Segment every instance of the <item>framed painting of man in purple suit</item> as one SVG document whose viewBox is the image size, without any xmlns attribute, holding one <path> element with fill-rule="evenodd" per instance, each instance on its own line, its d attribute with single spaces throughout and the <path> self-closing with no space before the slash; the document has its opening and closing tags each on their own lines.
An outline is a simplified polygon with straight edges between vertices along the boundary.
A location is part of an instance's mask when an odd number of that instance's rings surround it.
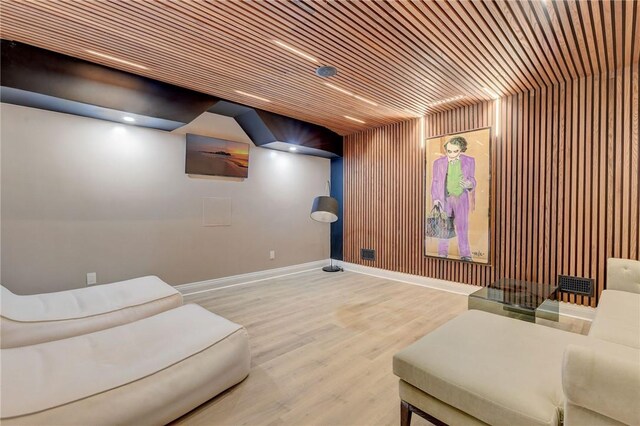
<svg viewBox="0 0 640 426">
<path fill-rule="evenodd" d="M 425 143 L 426 178 L 425 233 L 425 255 L 435 257 L 486 264 L 490 263 L 490 223 L 491 171 L 490 167 L 491 145 L 491 127 L 428 138 Z"/>
</svg>

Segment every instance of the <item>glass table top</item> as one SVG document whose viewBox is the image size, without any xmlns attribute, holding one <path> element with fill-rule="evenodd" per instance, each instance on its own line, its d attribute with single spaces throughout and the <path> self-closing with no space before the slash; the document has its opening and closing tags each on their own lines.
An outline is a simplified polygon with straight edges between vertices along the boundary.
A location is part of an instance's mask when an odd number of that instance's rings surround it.
<svg viewBox="0 0 640 426">
<path fill-rule="evenodd" d="M 546 300 L 555 298 L 558 289 L 557 285 L 536 283 L 513 279 L 504 278 L 497 281 L 472 293 L 469 297 L 494 302 L 527 310 L 535 310 L 541 306 Z"/>
</svg>

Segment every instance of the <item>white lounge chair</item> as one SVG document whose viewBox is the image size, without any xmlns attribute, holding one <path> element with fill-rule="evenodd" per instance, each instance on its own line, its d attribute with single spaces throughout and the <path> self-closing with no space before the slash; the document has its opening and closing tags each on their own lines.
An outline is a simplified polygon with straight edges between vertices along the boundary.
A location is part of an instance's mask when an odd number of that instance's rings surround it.
<svg viewBox="0 0 640 426">
<path fill-rule="evenodd" d="M 34 345 L 1 350 L 0 365 L 2 372 L 0 408 L 0 422 L 5 426 L 22 424 L 37 425 L 100 425 L 111 424 L 148 425 L 165 424 L 177 418 L 244 379 L 250 369 L 250 356 L 247 332 L 244 328 L 212 313 L 197 305 L 189 304 L 134 322 L 105 330 L 61 340 Z"/>
<path fill-rule="evenodd" d="M 182 305 L 182 295 L 175 289 L 154 275 L 119 282 L 60 292 L 20 296 L 1 286 L 0 333 L 0 348 L 8 348 L 30 345 L 89 333 L 132 322 Z"/>
</svg>

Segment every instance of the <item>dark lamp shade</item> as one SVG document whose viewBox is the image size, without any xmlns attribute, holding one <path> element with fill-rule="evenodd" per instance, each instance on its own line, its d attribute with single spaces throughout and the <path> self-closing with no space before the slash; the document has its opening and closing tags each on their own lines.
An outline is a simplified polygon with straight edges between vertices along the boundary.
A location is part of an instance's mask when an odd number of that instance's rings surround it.
<svg viewBox="0 0 640 426">
<path fill-rule="evenodd" d="M 330 223 L 334 222 L 338 220 L 338 202 L 335 198 L 327 196 L 320 196 L 315 198 L 313 204 L 311 212 L 311 218 L 316 221 L 321 222 Z"/>
</svg>

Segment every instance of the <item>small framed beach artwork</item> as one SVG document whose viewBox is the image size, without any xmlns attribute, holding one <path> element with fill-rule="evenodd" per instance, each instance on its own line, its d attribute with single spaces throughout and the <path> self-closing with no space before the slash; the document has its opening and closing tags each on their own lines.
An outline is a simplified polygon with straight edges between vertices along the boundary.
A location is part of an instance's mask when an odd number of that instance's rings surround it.
<svg viewBox="0 0 640 426">
<path fill-rule="evenodd" d="M 491 164 L 491 128 L 487 127 L 459 133 L 448 134 L 427 139 L 425 145 L 426 188 L 425 201 L 425 255 L 429 256 L 476 263 L 489 264 L 491 243 L 490 238 Z"/>
<path fill-rule="evenodd" d="M 214 138 L 191 134 L 186 134 L 186 150 L 185 173 L 191 175 L 220 176 L 239 178 L 247 178 L 249 165 L 249 144 L 230 141 Z"/>
</svg>

